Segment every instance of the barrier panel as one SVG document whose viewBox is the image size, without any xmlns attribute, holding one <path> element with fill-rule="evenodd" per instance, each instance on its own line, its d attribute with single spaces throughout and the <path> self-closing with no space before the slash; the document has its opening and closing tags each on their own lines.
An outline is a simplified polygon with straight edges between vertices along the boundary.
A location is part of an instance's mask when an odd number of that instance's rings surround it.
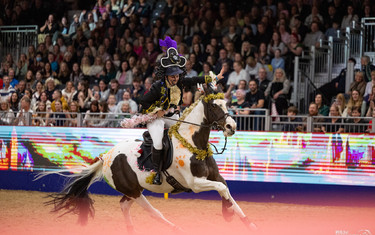
<svg viewBox="0 0 375 235">
<path fill-rule="evenodd" d="M 235 135 L 229 138 L 226 151 L 221 155 L 214 155 L 221 174 L 227 180 L 253 182 L 297 183 L 306 184 L 341 185 L 375 186 L 373 178 L 375 171 L 375 147 L 374 134 L 344 134 L 322 133 L 284 132 L 254 132 L 238 131 Z M 52 170 L 64 168 L 71 168 L 89 163 L 96 157 L 108 151 L 115 145 L 125 139 L 142 139 L 143 129 L 80 128 L 54 127 L 27 127 L 3 126 L 0 131 L 0 170 L 14 172 L 25 172 L 43 170 Z M 216 145 L 219 150 L 224 146 L 224 137 L 222 132 L 212 131 L 210 138 L 210 142 Z"/>
<path fill-rule="evenodd" d="M 18 61 L 20 54 L 23 53 L 27 54 L 28 47 L 33 44 L 36 49 L 37 47 L 37 41 L 38 43 L 37 36 L 38 26 L 34 25 L 26 25 L 22 26 L 0 26 L 0 58 L 2 58 L 9 53 L 12 54 L 14 61 Z"/>
</svg>

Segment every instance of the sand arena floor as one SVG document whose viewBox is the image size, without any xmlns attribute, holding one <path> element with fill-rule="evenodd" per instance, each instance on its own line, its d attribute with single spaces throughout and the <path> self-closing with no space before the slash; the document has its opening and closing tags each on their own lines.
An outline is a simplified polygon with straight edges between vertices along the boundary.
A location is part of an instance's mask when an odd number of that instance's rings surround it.
<svg viewBox="0 0 375 235">
<path fill-rule="evenodd" d="M 185 234 L 300 234 L 328 234 L 375 234 L 375 206 L 334 206 L 308 205 L 288 203 L 266 203 L 238 201 L 239 205 L 252 221 L 256 223 L 259 229 L 253 233 L 247 230 L 238 217 L 235 216 L 231 222 L 226 222 L 221 215 L 221 201 L 211 200 L 185 199 L 171 199 L 166 200 L 162 198 L 148 197 L 151 204 L 162 212 L 167 219 L 184 229 Z M 97 234 L 105 235 L 116 234 L 127 234 L 123 216 L 119 206 L 120 196 L 92 195 L 96 212 L 94 219 L 90 219 L 87 226 L 83 227 L 77 225 L 77 215 L 68 215 L 59 218 L 56 214 L 49 213 L 51 208 L 43 205 L 46 200 L 47 193 L 28 191 L 20 191 L 0 190 L 0 234 L 4 235 L 13 234 Z M 135 226 L 140 234 L 176 234 L 176 232 L 151 218 L 140 206 L 133 204 L 131 212 Z"/>
</svg>

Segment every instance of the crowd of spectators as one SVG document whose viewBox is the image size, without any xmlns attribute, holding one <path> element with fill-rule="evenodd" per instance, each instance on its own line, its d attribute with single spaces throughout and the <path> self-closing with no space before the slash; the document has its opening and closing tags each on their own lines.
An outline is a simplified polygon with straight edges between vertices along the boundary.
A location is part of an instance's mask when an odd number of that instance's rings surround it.
<svg viewBox="0 0 375 235">
<path fill-rule="evenodd" d="M 360 22 L 360 18 L 374 16 L 374 6 L 368 1 L 318 1 L 300 0 L 280 1 L 272 0 L 236 1 L 232 2 L 204 0 L 162 0 L 156 1 L 134 0 L 93 0 L 69 17 L 67 6 L 60 0 L 53 1 L 39 0 L 0 0 L 0 25 L 25 25 L 34 24 L 39 26 L 38 46 L 29 45 L 27 52 L 14 61 L 11 53 L 1 59 L 0 77 L 1 113 L 1 124 L 23 125 L 25 113 L 30 112 L 34 117 L 31 125 L 77 126 L 77 113 L 85 113 L 83 123 L 87 126 L 109 126 L 108 118 L 124 118 L 139 111 L 138 102 L 148 92 L 153 82 L 155 64 L 164 54 L 157 41 L 168 36 L 177 41 L 179 53 L 187 58 L 187 76 L 206 76 L 210 70 L 218 73 L 221 68 L 225 69 L 224 78 L 219 82 L 225 92 L 225 97 L 234 114 L 245 115 L 257 112 L 243 109 L 263 108 L 269 109 L 272 115 L 295 114 L 299 112 L 290 103 L 293 57 L 301 55 L 303 48 L 317 44 L 318 40 L 337 34 L 331 33 Z M 373 116 L 375 97 L 375 68 L 368 56 L 361 59 L 362 70 L 355 73 L 355 79 L 347 94 L 342 86 L 346 71 L 326 86 L 316 97 L 313 104 L 322 116 L 357 116 Z M 182 107 L 188 107 L 201 94 L 195 89 L 184 90 Z"/>
</svg>

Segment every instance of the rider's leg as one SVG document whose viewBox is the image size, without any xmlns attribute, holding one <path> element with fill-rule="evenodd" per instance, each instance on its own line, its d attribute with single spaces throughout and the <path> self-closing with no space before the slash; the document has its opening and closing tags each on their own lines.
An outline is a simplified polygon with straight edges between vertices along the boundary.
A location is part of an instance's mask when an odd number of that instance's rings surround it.
<svg viewBox="0 0 375 235">
<path fill-rule="evenodd" d="M 160 119 L 157 119 L 152 122 L 147 124 L 147 127 L 149 131 L 151 137 L 153 141 L 153 145 L 154 147 L 152 151 L 152 158 L 154 169 L 156 173 L 153 183 L 159 185 L 161 184 L 161 174 L 160 176 L 161 164 L 162 147 L 162 142 L 164 131 L 164 124 L 165 126 L 164 120 Z"/>
</svg>

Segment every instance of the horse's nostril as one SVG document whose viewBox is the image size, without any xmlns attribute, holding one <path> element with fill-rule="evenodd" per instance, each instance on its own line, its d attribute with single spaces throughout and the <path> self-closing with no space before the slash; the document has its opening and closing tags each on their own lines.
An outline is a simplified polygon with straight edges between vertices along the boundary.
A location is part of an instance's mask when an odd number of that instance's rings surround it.
<svg viewBox="0 0 375 235">
<path fill-rule="evenodd" d="M 230 124 L 228 124 L 225 126 L 226 128 L 231 130 L 232 128 Z"/>
</svg>

